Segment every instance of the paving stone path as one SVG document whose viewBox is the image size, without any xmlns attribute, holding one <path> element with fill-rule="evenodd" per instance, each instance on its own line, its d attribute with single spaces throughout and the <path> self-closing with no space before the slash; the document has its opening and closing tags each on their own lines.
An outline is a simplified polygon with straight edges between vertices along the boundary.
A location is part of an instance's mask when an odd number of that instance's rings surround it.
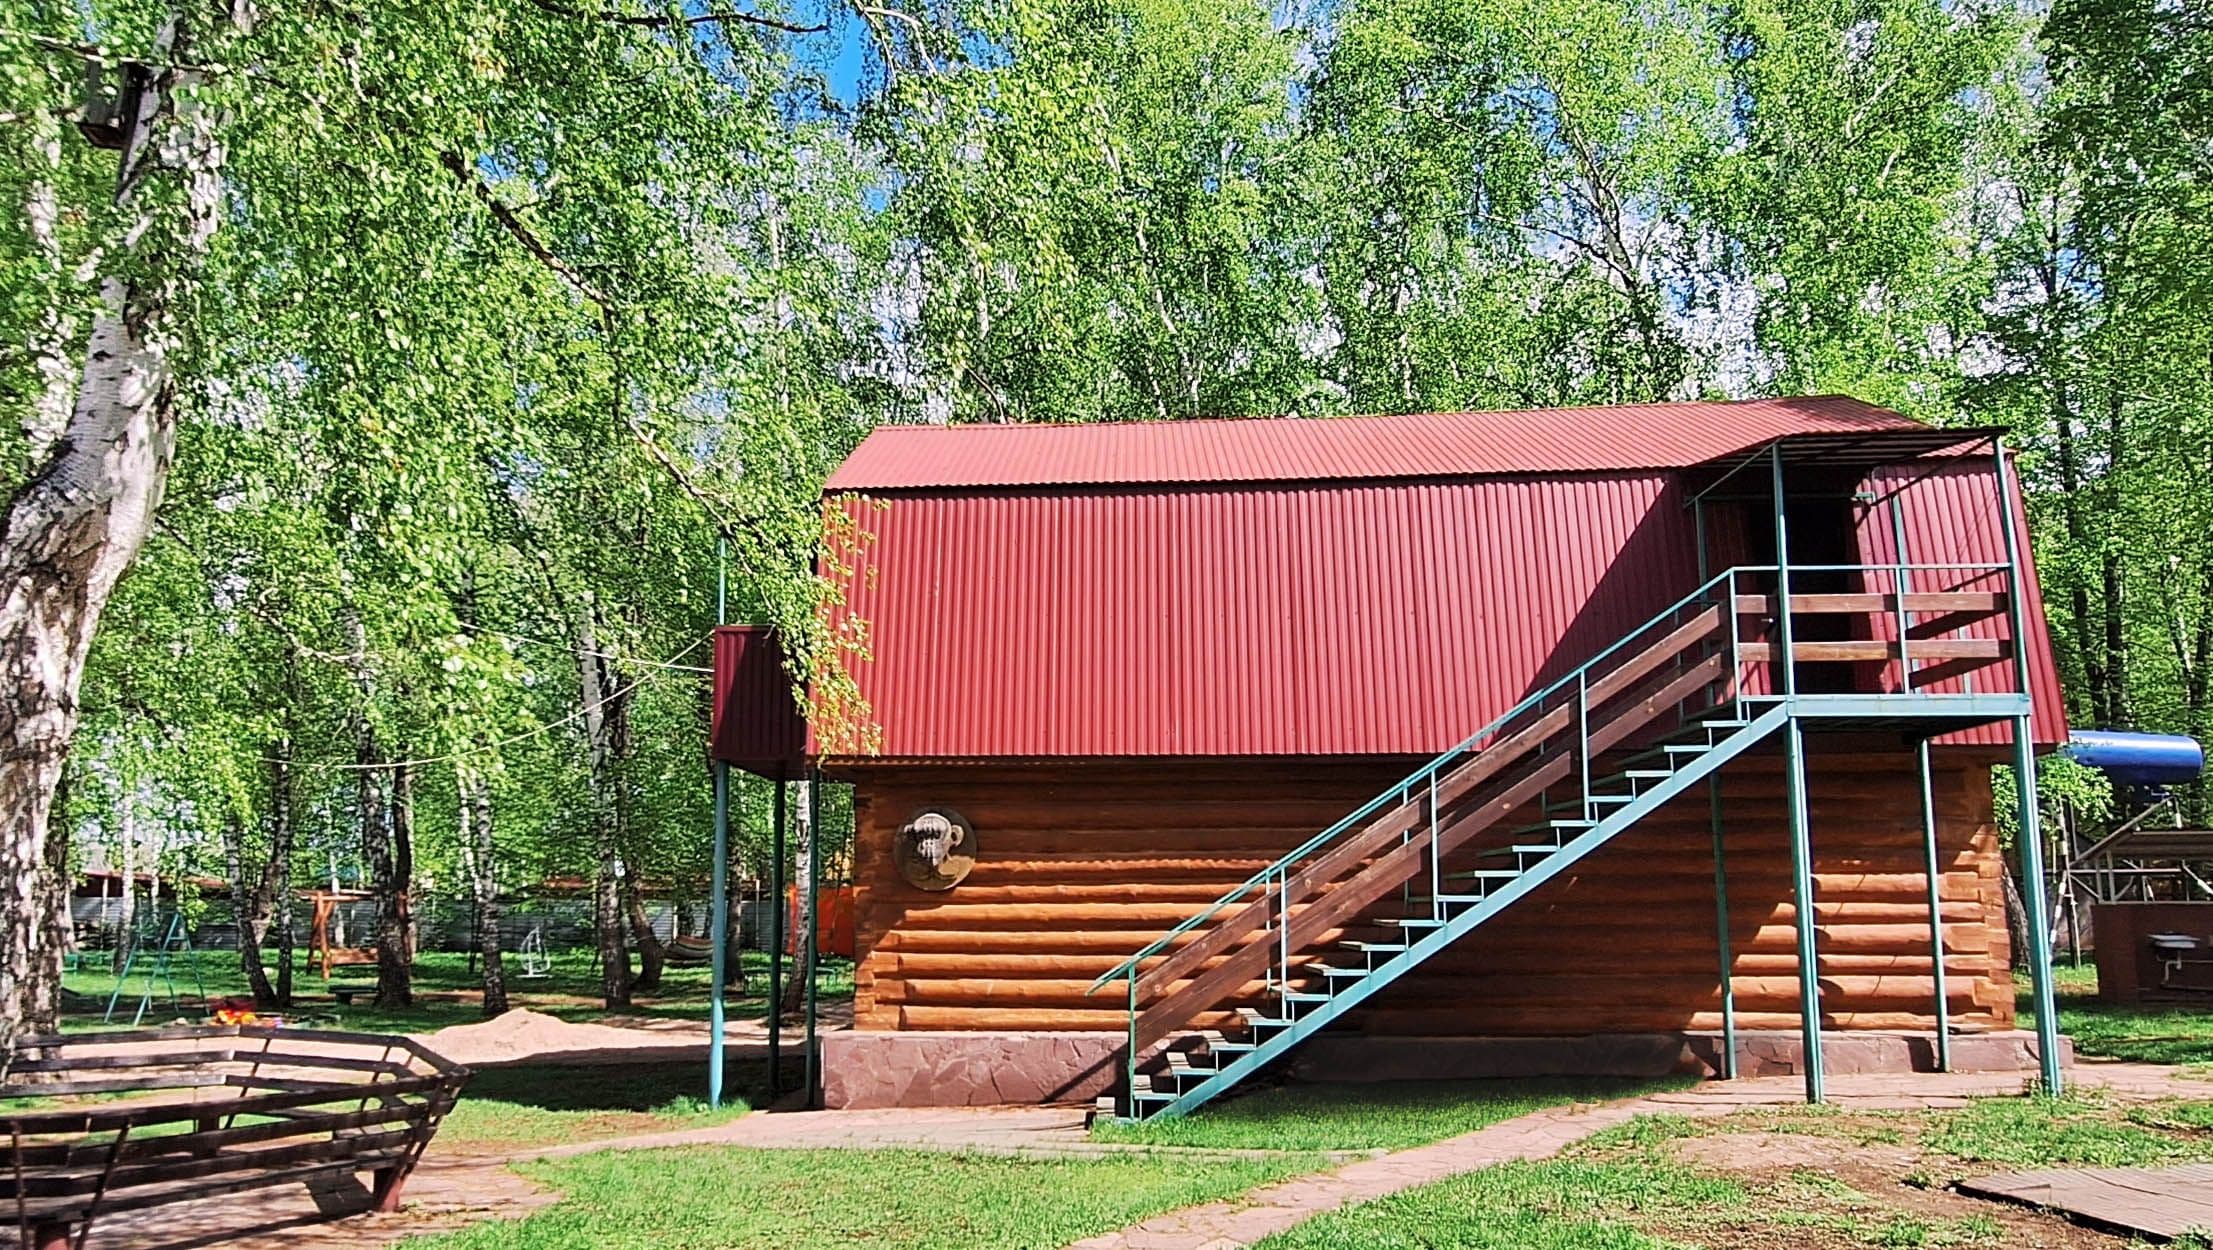
<svg viewBox="0 0 2213 1250">
<path fill-rule="evenodd" d="M 758 1113 L 715 1127 L 544 1146 L 520 1151 L 432 1150 L 407 1186 L 407 1209 L 397 1215 L 358 1214 L 366 1195 L 355 1185 L 313 1195 L 293 1186 L 238 1195 L 231 1199 L 113 1217 L 96 1223 L 87 1246 L 99 1250 L 374 1250 L 410 1235 L 446 1231 L 493 1218 L 515 1218 L 559 1198 L 512 1171 L 511 1163 L 607 1150 L 719 1145 L 765 1148 L 908 1148 L 1057 1156 L 1101 1155 L 1148 1148 L 1089 1141 L 1082 1111 L 1065 1107 Z M 1324 1212 L 1504 1161 L 1547 1158 L 1592 1134 L 1645 1113 L 1716 1116 L 1752 1107 L 1791 1105 L 1802 1098 L 1797 1078 L 1762 1078 L 1706 1085 L 1619 1102 L 1542 1111 L 1431 1145 L 1385 1154 L 1346 1152 L 1343 1166 L 1258 1189 L 1237 1200 L 1184 1209 L 1078 1243 L 1070 1250 L 1230 1250 Z M 1970 1097 L 2019 1092 L 2024 1078 L 2013 1074 L 1832 1077 L 1832 1102 L 1868 1110 L 1962 1106 Z M 2075 1081 L 2137 1099 L 2181 1096 L 2213 1100 L 2213 1082 L 2179 1080 L 2170 1067 L 2086 1062 L 2074 1069 Z"/>
</svg>

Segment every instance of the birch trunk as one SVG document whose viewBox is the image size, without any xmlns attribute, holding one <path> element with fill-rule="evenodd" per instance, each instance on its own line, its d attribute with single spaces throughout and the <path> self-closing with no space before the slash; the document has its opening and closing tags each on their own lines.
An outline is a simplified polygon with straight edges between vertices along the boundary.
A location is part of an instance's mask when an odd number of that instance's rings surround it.
<svg viewBox="0 0 2213 1250">
<path fill-rule="evenodd" d="M 803 1006 L 806 981 L 818 959 L 814 946 L 816 930 L 815 901 L 807 887 L 816 851 L 815 813 L 808 801 L 808 786 L 802 781 L 796 802 L 791 804 L 798 830 L 791 887 L 796 890 L 797 920 L 792 927 L 794 938 L 792 946 L 797 959 L 794 972 L 783 988 L 783 1001 L 778 1007 L 784 1016 L 794 1014 Z M 783 907 L 786 901 L 779 899 L 776 905 Z"/>
<path fill-rule="evenodd" d="M 478 951 L 481 959 L 482 1011 L 488 1019 L 510 1010 L 505 989 L 492 807 L 488 782 L 465 764 L 455 772 L 459 802 L 457 819 L 467 857 L 476 921 Z"/>
<path fill-rule="evenodd" d="M 412 1005 L 411 969 L 414 941 L 411 891 L 413 858 L 413 769 L 401 763 L 392 769 L 389 815 L 385 823 L 386 840 L 382 855 L 374 864 L 378 912 L 378 977 L 376 1002 L 380 1010 L 402 1010 Z"/>
<path fill-rule="evenodd" d="M 294 742 L 288 734 L 275 744 L 271 756 L 270 845 L 256 908 L 260 923 L 255 935 L 256 945 L 266 942 L 273 922 L 277 937 L 277 974 L 269 1007 L 289 1007 L 292 995 L 291 862 L 294 846 L 291 764 Z"/>
<path fill-rule="evenodd" d="M 226 876 L 233 907 L 234 926 L 241 969 L 246 977 L 257 1008 L 266 1009 L 275 1006 L 275 991 L 269 980 L 260 952 L 260 938 L 266 927 L 266 899 L 262 898 L 259 885 L 248 889 L 243 825 L 237 818 L 224 821 L 222 840 L 225 854 Z"/>
<path fill-rule="evenodd" d="M 120 873 L 121 888 L 115 930 L 112 969 L 118 976 L 124 971 L 135 936 L 136 910 L 136 843 L 135 794 L 127 784 L 118 812 L 121 868 Z"/>
<path fill-rule="evenodd" d="M 78 370 L 71 357 L 78 338 L 75 318 L 66 310 L 68 277 L 60 236 L 60 205 L 56 182 L 60 174 L 62 121 L 49 110 L 33 110 L 24 123 L 33 130 L 30 146 L 37 152 L 47 176 L 32 179 L 25 193 L 24 218 L 31 247 L 45 267 L 54 292 L 32 333 L 30 350 L 39 379 L 39 393 L 23 422 L 30 469 L 37 469 L 51 453 L 67 427 L 73 410 Z"/>
<path fill-rule="evenodd" d="M 66 820 L 48 834 L 37 891 L 48 938 L 42 945 L 33 983 L 32 1003 L 27 1023 L 32 1033 L 47 1034 L 60 1032 L 62 981 L 67 954 L 74 946 L 74 928 L 69 906 L 70 871 L 68 862 L 71 832 Z M 56 798 L 56 809 L 65 810 L 60 797 Z"/>
<path fill-rule="evenodd" d="M 186 72 L 175 67 L 200 59 L 185 12 L 175 12 L 163 25 L 151 48 L 152 72 L 127 122 L 115 198 L 121 237 L 130 240 L 129 277 L 109 277 L 83 353 L 83 370 L 68 422 L 44 461 L 8 501 L 0 542 L 0 686 L 9 696 L 0 702 L 0 1055 L 10 1053 L 47 967 L 37 893 L 56 791 L 78 722 L 77 698 L 88 649 L 115 584 L 139 553 L 151 528 L 173 455 L 177 418 L 171 360 L 179 341 L 175 312 L 219 222 L 221 148 L 210 116 L 180 97 Z"/>
<path fill-rule="evenodd" d="M 594 897 L 595 932 L 601 967 L 603 999 L 608 1008 L 628 1007 L 631 1000 L 631 979 L 619 880 L 621 868 L 612 728 L 612 706 L 618 696 L 608 666 L 599 654 L 593 606 L 587 601 L 579 610 L 577 634 L 595 850 L 598 863 Z"/>
</svg>

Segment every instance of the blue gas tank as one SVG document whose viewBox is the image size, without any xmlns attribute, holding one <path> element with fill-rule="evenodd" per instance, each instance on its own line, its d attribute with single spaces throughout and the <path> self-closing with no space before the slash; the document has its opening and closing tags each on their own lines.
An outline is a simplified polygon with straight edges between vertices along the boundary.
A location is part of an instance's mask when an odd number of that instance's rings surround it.
<svg viewBox="0 0 2213 1250">
<path fill-rule="evenodd" d="M 2079 730 L 2071 733 L 2067 753 L 2079 762 L 2105 773 L 2114 782 L 2127 785 L 2162 786 L 2188 783 L 2199 778 L 2204 766 L 2204 753 L 2199 743 L 2189 736 L 2113 730 Z"/>
</svg>

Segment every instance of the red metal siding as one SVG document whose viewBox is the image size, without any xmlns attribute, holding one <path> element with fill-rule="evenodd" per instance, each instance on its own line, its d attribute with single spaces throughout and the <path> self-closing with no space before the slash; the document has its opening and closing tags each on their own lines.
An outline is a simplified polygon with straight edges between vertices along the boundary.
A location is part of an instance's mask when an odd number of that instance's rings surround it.
<svg viewBox="0 0 2213 1250">
<path fill-rule="evenodd" d="M 1999 519 L 1993 458 L 1979 455 L 1930 471 L 1927 464 L 1891 466 L 1869 475 L 1866 488 L 1875 500 L 1862 509 L 1858 536 L 1862 561 L 1876 565 L 1898 558 L 1887 498 L 1898 498 L 1908 563 L 2002 563 L 2006 558 L 2004 534 Z M 2024 620 L 2027 627 L 2036 742 L 2048 746 L 2066 742 L 2068 726 L 2052 642 L 2028 538 L 2027 521 L 2016 494 L 2014 511 L 2024 573 Z M 1973 676 L 1977 690 L 2017 690 L 2010 663 L 1978 669 Z M 2001 744 L 2011 742 L 2010 731 L 2000 725 L 1949 736 L 1941 742 Z M 1958 636 L 1993 638 L 2009 637 L 2008 623 L 2003 617 L 1973 625 Z M 1953 574 L 1959 589 L 1998 589 L 1996 578 L 1969 581 L 1970 574 Z M 1953 589 L 1929 573 L 1913 575 L 1916 591 Z M 1956 678 L 1929 688 L 1941 693 L 1966 690 L 1966 679 Z M 1891 590 L 1888 579 L 1876 574 L 1871 590 Z M 1895 629 L 1880 628 L 1877 637 L 1895 638 Z M 1886 676 L 1895 685 L 1894 667 Z"/>
<path fill-rule="evenodd" d="M 1648 472 L 1623 476 L 1271 488 L 894 497 L 883 507 L 848 501 L 856 523 L 873 535 L 840 610 L 867 620 L 874 658 L 852 666 L 890 757 L 1426 754 L 1448 747 L 1535 688 L 1674 601 L 1697 583 L 1694 533 L 1672 473 Z"/>
<path fill-rule="evenodd" d="M 765 627 L 723 626 L 715 630 L 713 691 L 710 732 L 714 758 L 766 775 L 776 775 L 780 767 L 795 776 L 803 765 L 806 751 L 806 726 L 795 701 L 793 683 L 785 667 L 785 657 L 772 632 Z"/>
<path fill-rule="evenodd" d="M 1336 418 L 1269 418 L 1075 425 L 891 426 L 874 430 L 828 480 L 830 492 L 1088 484 L 1218 484 L 1269 481 L 1466 477 L 1515 473 L 1635 472 L 1694 465 L 1788 435 L 1926 428 L 1898 414 L 1843 395 L 1484 413 L 1432 413 Z"/>
</svg>

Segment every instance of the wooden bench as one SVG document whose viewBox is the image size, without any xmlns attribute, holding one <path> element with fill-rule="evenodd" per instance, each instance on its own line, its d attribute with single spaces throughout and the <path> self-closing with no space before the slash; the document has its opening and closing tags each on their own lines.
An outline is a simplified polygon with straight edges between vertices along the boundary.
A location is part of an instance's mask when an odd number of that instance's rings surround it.
<svg viewBox="0 0 2213 1250">
<path fill-rule="evenodd" d="M 0 1090 L 0 1099 L 35 1099 L 31 1108 L 0 1112 L 8 1154 L 0 1159 L 0 1210 L 16 1220 L 19 1244 L 43 1250 L 65 1250 L 99 1217 L 290 1183 L 318 1184 L 363 1171 L 371 1174 L 370 1201 L 377 1211 L 396 1211 L 402 1187 L 470 1073 L 406 1037 L 243 1026 L 212 1026 L 25 1038 Z"/>
</svg>

